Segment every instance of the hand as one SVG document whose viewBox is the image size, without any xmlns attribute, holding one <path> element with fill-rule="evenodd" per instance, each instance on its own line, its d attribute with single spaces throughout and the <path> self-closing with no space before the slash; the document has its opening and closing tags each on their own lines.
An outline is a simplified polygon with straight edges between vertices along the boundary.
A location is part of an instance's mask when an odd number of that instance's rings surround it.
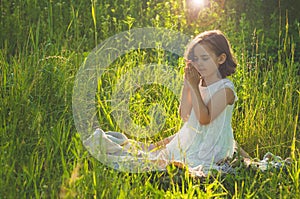
<svg viewBox="0 0 300 199">
<path fill-rule="evenodd" d="M 194 86 L 198 87 L 201 77 L 199 73 L 195 68 L 192 63 L 192 61 L 188 60 L 186 64 L 186 66 L 184 70 L 185 74 L 185 76 L 184 76 L 186 80 L 187 80 L 191 87 L 196 87 Z"/>
</svg>

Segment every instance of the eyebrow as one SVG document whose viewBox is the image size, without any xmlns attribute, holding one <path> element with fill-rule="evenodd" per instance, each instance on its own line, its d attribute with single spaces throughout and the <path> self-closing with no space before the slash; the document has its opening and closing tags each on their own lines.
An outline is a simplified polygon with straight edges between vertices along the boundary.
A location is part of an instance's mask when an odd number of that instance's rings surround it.
<svg viewBox="0 0 300 199">
<path fill-rule="evenodd" d="M 206 57 L 210 55 L 207 54 L 202 54 L 198 56 L 202 57 Z"/>
</svg>

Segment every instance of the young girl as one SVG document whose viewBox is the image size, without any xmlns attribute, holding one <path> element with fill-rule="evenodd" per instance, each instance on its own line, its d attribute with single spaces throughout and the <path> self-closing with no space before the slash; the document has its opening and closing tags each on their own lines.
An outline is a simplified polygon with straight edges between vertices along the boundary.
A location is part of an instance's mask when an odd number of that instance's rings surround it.
<svg viewBox="0 0 300 199">
<path fill-rule="evenodd" d="M 235 144 L 231 124 L 231 120 L 234 103 L 237 99 L 233 84 L 227 77 L 235 72 L 236 64 L 233 58 L 228 40 L 226 38 L 221 31 L 215 30 L 204 32 L 196 36 L 194 40 L 190 42 L 185 53 L 186 64 L 184 71 L 184 81 L 180 106 L 179 109 L 181 117 L 185 123 L 178 133 L 161 141 L 149 146 L 150 156 L 146 156 L 148 160 L 159 168 L 163 168 L 171 162 L 180 162 L 192 168 L 198 168 L 199 166 L 205 171 L 217 167 L 217 163 L 234 154 Z M 102 131 L 98 129 L 101 133 L 102 138 L 105 137 L 106 145 L 110 146 L 111 139 Z M 123 146 L 127 145 L 118 143 L 121 147 L 123 152 L 130 149 Z M 112 155 L 108 150 L 106 154 Z M 86 145 L 91 146 L 88 142 Z M 151 150 L 154 148 L 158 150 Z"/>
<path fill-rule="evenodd" d="M 231 124 L 231 120 L 234 103 L 237 99 L 233 84 L 227 77 L 235 72 L 236 65 L 232 55 L 229 43 L 221 31 L 215 30 L 201 33 L 190 43 L 185 53 L 186 63 L 181 103 L 179 109 L 181 117 L 185 123 L 178 133 L 155 144 L 156 147 L 166 146 L 161 152 L 161 157 L 164 159 L 183 162 L 191 167 L 195 167 L 201 165 L 205 168 L 209 168 L 216 163 L 224 159 L 233 155 L 235 144 Z"/>
</svg>

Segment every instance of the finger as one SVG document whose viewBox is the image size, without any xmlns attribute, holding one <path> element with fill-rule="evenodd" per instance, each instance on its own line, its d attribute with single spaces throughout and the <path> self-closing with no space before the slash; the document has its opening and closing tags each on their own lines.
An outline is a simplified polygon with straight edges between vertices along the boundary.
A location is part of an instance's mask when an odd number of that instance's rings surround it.
<svg viewBox="0 0 300 199">
<path fill-rule="evenodd" d="M 187 65 L 184 70 L 186 71 L 184 72 L 190 72 L 192 68 L 191 66 Z"/>
<path fill-rule="evenodd" d="M 197 73 L 195 69 L 191 67 L 191 68 L 188 69 L 188 73 L 191 74 L 196 74 Z"/>
<path fill-rule="evenodd" d="M 189 66 L 192 68 L 196 67 L 195 66 L 193 62 L 192 62 L 188 64 L 190 65 Z"/>
<path fill-rule="evenodd" d="M 199 71 L 194 67 L 190 70 L 194 71 L 192 72 L 198 75 L 200 75 Z"/>
<path fill-rule="evenodd" d="M 191 60 L 185 59 L 186 64 L 191 63 L 193 61 Z"/>
<path fill-rule="evenodd" d="M 184 67 L 184 72 L 186 75 L 189 71 L 189 68 L 187 67 L 185 69 Z"/>
</svg>

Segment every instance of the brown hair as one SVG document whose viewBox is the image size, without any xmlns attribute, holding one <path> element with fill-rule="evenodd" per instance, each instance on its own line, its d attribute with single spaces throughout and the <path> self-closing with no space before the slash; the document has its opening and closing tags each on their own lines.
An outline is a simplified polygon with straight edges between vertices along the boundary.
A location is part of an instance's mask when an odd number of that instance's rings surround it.
<svg viewBox="0 0 300 199">
<path fill-rule="evenodd" d="M 185 54 L 185 58 L 189 60 L 193 60 L 194 56 L 194 47 L 198 44 L 203 44 L 209 46 L 211 50 L 215 53 L 216 56 L 220 56 L 223 53 L 227 54 L 226 55 L 226 59 L 224 63 L 219 66 L 219 71 L 223 79 L 224 78 L 234 73 L 237 65 L 232 55 L 230 44 L 222 32 L 218 30 L 212 30 L 210 31 L 206 31 L 198 35 L 191 41 L 186 50 Z"/>
</svg>

